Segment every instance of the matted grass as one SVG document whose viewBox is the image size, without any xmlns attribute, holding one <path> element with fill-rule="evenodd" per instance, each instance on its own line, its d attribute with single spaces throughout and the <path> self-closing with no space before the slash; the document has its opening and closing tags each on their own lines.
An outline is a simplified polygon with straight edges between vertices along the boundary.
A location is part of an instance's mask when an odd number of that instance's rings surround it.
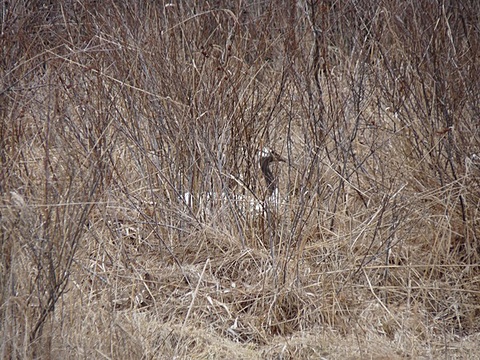
<svg viewBox="0 0 480 360">
<path fill-rule="evenodd" d="M 479 138 L 479 6 L 473 1 L 361 1 L 335 3 L 302 1 L 134 2 L 71 2 L 49 5 L 18 1 L 3 4 L 1 19 L 0 147 L 1 303 L 1 358 L 222 359 L 479 359 L 479 253 L 478 224 L 480 157 Z M 274 149 L 288 161 L 271 166 L 279 184 L 280 201 L 272 203 L 259 167 L 259 152 L 266 147 Z"/>
</svg>

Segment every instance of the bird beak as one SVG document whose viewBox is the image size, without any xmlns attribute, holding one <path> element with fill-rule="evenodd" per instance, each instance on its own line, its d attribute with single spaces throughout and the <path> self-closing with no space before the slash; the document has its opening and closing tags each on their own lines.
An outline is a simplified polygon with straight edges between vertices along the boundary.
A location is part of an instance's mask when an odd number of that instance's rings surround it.
<svg viewBox="0 0 480 360">
<path fill-rule="evenodd" d="M 272 152 L 272 153 L 274 157 L 274 161 L 281 162 L 285 162 L 286 164 L 287 160 L 288 159 L 286 159 L 277 153 L 276 152 Z"/>
</svg>

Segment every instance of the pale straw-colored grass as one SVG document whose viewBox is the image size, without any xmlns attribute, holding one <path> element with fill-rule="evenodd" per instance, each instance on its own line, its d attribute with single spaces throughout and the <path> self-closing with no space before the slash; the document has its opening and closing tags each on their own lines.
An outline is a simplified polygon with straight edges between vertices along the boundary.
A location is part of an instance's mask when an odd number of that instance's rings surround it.
<svg viewBox="0 0 480 360">
<path fill-rule="evenodd" d="M 21 1 L 14 6 L 2 5 L 0 87 L 1 234 L 0 281 L 0 358 L 224 359 L 476 359 L 479 332 L 478 159 L 479 48 L 478 9 L 477 4 L 362 0 L 341 2 L 200 2 L 72 3 L 31 6 Z M 286 161 L 270 166 L 278 182 L 279 201 L 271 202 L 259 164 L 259 149 L 275 149 Z M 262 205 L 261 211 L 245 211 L 252 200 Z M 184 201 L 188 192 L 196 201 Z"/>
</svg>

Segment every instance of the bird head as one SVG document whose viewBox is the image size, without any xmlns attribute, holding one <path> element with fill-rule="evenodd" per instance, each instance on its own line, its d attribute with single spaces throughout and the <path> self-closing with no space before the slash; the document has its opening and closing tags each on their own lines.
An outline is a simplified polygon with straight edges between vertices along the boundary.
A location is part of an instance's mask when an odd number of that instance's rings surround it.
<svg viewBox="0 0 480 360">
<path fill-rule="evenodd" d="M 264 162 L 268 163 L 273 162 L 287 162 L 286 159 L 279 154 L 275 151 L 268 148 L 269 147 L 264 147 L 260 152 L 260 163 Z"/>
</svg>

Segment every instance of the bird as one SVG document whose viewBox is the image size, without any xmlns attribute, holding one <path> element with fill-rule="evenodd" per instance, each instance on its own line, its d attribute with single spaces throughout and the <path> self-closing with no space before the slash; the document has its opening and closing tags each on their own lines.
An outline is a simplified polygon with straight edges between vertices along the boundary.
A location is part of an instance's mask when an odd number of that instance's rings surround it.
<svg viewBox="0 0 480 360">
<path fill-rule="evenodd" d="M 238 205 L 245 203 L 242 207 L 256 213 L 260 213 L 265 212 L 267 204 L 278 205 L 279 199 L 278 180 L 270 168 L 271 164 L 281 162 L 287 163 L 287 160 L 275 151 L 265 146 L 263 149 L 258 151 L 258 163 L 266 184 L 265 200 L 261 201 L 259 197 L 239 179 L 232 175 L 227 175 L 234 180 L 242 187 L 251 193 L 253 197 L 237 194 L 223 192 L 219 195 L 207 191 L 203 196 L 196 196 L 189 192 L 184 193 L 179 199 L 187 206 L 191 207 L 197 198 L 200 202 L 202 207 L 208 204 L 212 205 L 213 202 L 224 202 L 233 201 Z"/>
</svg>

